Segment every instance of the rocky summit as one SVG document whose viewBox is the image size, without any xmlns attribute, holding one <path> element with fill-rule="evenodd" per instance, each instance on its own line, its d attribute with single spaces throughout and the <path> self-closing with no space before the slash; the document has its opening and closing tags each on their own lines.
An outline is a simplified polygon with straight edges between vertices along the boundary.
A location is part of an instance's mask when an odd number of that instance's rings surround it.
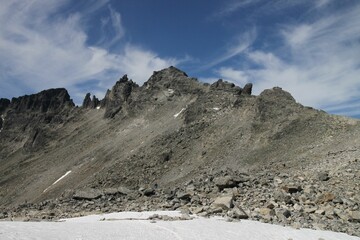
<svg viewBox="0 0 360 240">
<path fill-rule="evenodd" d="M 220 80 L 212 84 L 202 83 L 173 66 L 155 72 L 143 86 L 139 86 L 126 75 L 120 78 L 101 101 L 90 93 L 85 96 L 82 107 L 76 107 L 65 89 L 49 89 L 36 94 L 11 99 L 0 99 L 0 218 L 8 220 L 56 220 L 60 218 L 103 212 L 170 209 L 203 216 L 219 215 L 227 217 L 229 221 L 249 219 L 301 228 L 325 229 L 360 236 L 360 121 L 353 119 L 334 115 L 299 104 L 289 93 L 278 87 L 265 90 L 257 96 L 252 95 L 252 83 L 240 86 Z"/>
</svg>

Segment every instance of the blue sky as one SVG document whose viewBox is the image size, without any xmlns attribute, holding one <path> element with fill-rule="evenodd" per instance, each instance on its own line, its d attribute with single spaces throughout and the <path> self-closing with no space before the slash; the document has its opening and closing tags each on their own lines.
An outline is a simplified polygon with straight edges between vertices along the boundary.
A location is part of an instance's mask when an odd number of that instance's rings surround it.
<svg viewBox="0 0 360 240">
<path fill-rule="evenodd" d="M 64 87 L 68 89 L 75 102 L 80 104 L 86 92 L 91 92 L 101 98 L 110 87 L 125 73 L 139 84 L 145 82 L 154 71 L 173 65 L 204 82 L 212 82 L 220 78 L 233 82 L 242 87 L 247 82 L 254 82 L 254 94 L 258 94 L 265 89 L 279 86 L 288 91 L 302 104 L 325 110 L 332 113 L 356 117 L 360 116 L 360 0 L 232 0 L 225 1 L 211 0 L 184 0 L 180 1 L 158 0 L 134 0 L 128 1 L 106 0 L 2 0 L 0 11 L 0 97 L 10 97 L 33 93 L 47 88 Z"/>
</svg>

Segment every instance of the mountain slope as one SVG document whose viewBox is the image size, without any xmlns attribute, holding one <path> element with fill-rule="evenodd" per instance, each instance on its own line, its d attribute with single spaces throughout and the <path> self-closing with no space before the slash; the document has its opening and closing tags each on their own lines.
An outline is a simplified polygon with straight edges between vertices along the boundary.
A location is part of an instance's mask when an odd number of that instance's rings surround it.
<svg viewBox="0 0 360 240">
<path fill-rule="evenodd" d="M 360 121 L 333 115 L 297 104 L 290 94 L 279 88 L 265 90 L 258 96 L 251 95 L 251 84 L 242 88 L 220 80 L 211 85 L 201 83 L 172 66 L 153 74 L 143 86 L 139 86 L 124 76 L 107 93 L 104 99 L 99 101 L 94 97 L 91 102 L 89 93 L 85 98 L 83 107 L 75 107 L 65 89 L 46 90 L 37 94 L 13 99 L 9 102 L 1 99 L 0 111 L 3 121 L 0 136 L 0 206 L 11 207 L 25 202 L 38 203 L 45 200 L 69 196 L 76 190 L 89 188 L 102 189 L 122 186 L 133 190 L 155 187 L 174 189 L 193 179 L 206 175 L 215 175 L 220 172 L 243 172 L 255 177 L 260 172 L 268 171 L 273 174 L 306 172 L 310 177 L 320 171 L 336 172 L 336 168 L 343 168 L 360 156 Z M 356 180 L 358 176 L 357 171 L 354 179 L 338 186 L 351 191 L 357 190 Z"/>
</svg>

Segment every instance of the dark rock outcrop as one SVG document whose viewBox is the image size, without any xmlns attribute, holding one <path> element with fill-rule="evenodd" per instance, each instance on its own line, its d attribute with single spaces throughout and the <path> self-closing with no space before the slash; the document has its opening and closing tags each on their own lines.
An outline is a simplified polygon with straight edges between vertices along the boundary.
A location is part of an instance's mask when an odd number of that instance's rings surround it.
<svg viewBox="0 0 360 240">
<path fill-rule="evenodd" d="M 75 105 L 69 95 L 66 89 L 62 88 L 53 89 L 45 90 L 39 93 L 35 94 L 22 96 L 23 97 L 13 98 L 9 107 L 13 110 L 17 112 L 26 112 L 24 111 L 40 112 L 59 111 L 67 107 L 74 107 Z"/>
<path fill-rule="evenodd" d="M 1 114 L 7 109 L 10 104 L 11 103 L 9 99 L 3 98 L 1 98 L 0 101 L 0 114 Z"/>
<path fill-rule="evenodd" d="M 221 79 L 220 79 L 212 84 L 211 83 L 210 89 L 213 90 L 217 90 L 221 91 L 232 92 L 238 95 L 240 95 L 242 91 L 242 89 L 234 84 L 235 83 L 230 83 Z"/>
<path fill-rule="evenodd" d="M 148 81 L 143 84 L 146 90 L 150 91 L 155 94 L 159 91 L 168 91 L 166 90 L 174 91 L 174 95 L 197 93 L 201 90 L 200 85 L 196 78 L 191 78 L 184 72 L 175 67 L 171 66 L 167 68 L 160 71 L 154 71 L 153 75 L 149 79 Z"/>
<path fill-rule="evenodd" d="M 244 87 L 242 91 L 243 94 L 250 95 L 252 94 L 252 90 L 253 84 L 251 83 L 247 83 Z"/>
<path fill-rule="evenodd" d="M 128 79 L 127 75 L 124 75 L 120 80 L 116 82 L 111 91 L 108 91 L 104 99 L 101 104 L 102 106 L 106 107 L 106 109 L 104 117 L 107 118 L 113 118 L 116 114 L 120 112 L 125 104 L 129 104 L 131 101 L 131 94 L 133 90 L 134 89 L 139 87 L 138 85 L 131 80 Z"/>
<path fill-rule="evenodd" d="M 90 93 L 87 93 L 83 101 L 82 107 L 85 108 L 90 109 L 94 109 L 99 106 L 100 102 L 98 98 L 97 99 L 95 95 L 93 95 L 92 99 Z"/>
<path fill-rule="evenodd" d="M 46 135 L 46 131 L 43 130 L 39 128 L 34 128 L 36 129 L 33 129 L 23 147 L 25 151 L 29 152 L 36 151 L 45 147 L 47 138 Z"/>
<path fill-rule="evenodd" d="M 89 93 L 87 93 L 83 101 L 82 106 L 84 108 L 89 108 L 89 107 L 91 104 L 91 94 Z"/>
</svg>

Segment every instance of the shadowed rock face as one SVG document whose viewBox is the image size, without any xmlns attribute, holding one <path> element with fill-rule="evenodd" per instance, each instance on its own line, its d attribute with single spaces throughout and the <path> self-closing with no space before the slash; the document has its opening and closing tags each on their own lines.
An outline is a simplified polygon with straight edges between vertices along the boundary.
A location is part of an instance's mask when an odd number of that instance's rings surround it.
<svg viewBox="0 0 360 240">
<path fill-rule="evenodd" d="M 99 106 L 100 102 L 98 98 L 97 99 L 95 95 L 94 94 L 91 100 L 91 94 L 89 93 L 87 93 L 83 101 L 82 107 L 85 108 L 90 109 L 94 109 Z"/>
<path fill-rule="evenodd" d="M 2 113 L 1 128 L 1 133 L 4 137 L 4 141 L 8 141 L 8 147 L 4 147 L 4 152 L 10 152 L 20 146 L 21 146 L 20 151 L 26 154 L 44 149 L 52 141 L 57 141 L 56 137 L 54 133 L 56 129 L 67 121 L 69 112 L 74 109 L 75 106 L 66 89 L 62 88 L 41 91 L 40 93 L 13 98 L 10 103 L 7 101 L 3 101 L 2 107 L 8 105 Z"/>
<path fill-rule="evenodd" d="M 0 114 L 2 114 L 7 108 L 10 104 L 10 100 L 9 99 L 1 98 L 0 101 Z"/>
<path fill-rule="evenodd" d="M 39 93 L 30 95 L 26 95 L 21 97 L 15 98 L 12 99 L 9 108 L 17 112 L 22 112 L 26 111 L 39 112 L 57 111 L 61 110 L 66 107 L 74 107 L 75 105 L 71 99 L 66 89 L 62 88 L 53 89 L 45 90 Z"/>
<path fill-rule="evenodd" d="M 127 105 L 131 102 L 131 94 L 134 89 L 139 88 L 139 86 L 131 80 L 128 79 L 127 75 L 124 75 L 120 80 L 116 82 L 111 91 L 108 91 L 101 105 L 105 107 L 106 109 L 104 116 L 106 118 L 112 118 L 118 113 Z"/>
</svg>

